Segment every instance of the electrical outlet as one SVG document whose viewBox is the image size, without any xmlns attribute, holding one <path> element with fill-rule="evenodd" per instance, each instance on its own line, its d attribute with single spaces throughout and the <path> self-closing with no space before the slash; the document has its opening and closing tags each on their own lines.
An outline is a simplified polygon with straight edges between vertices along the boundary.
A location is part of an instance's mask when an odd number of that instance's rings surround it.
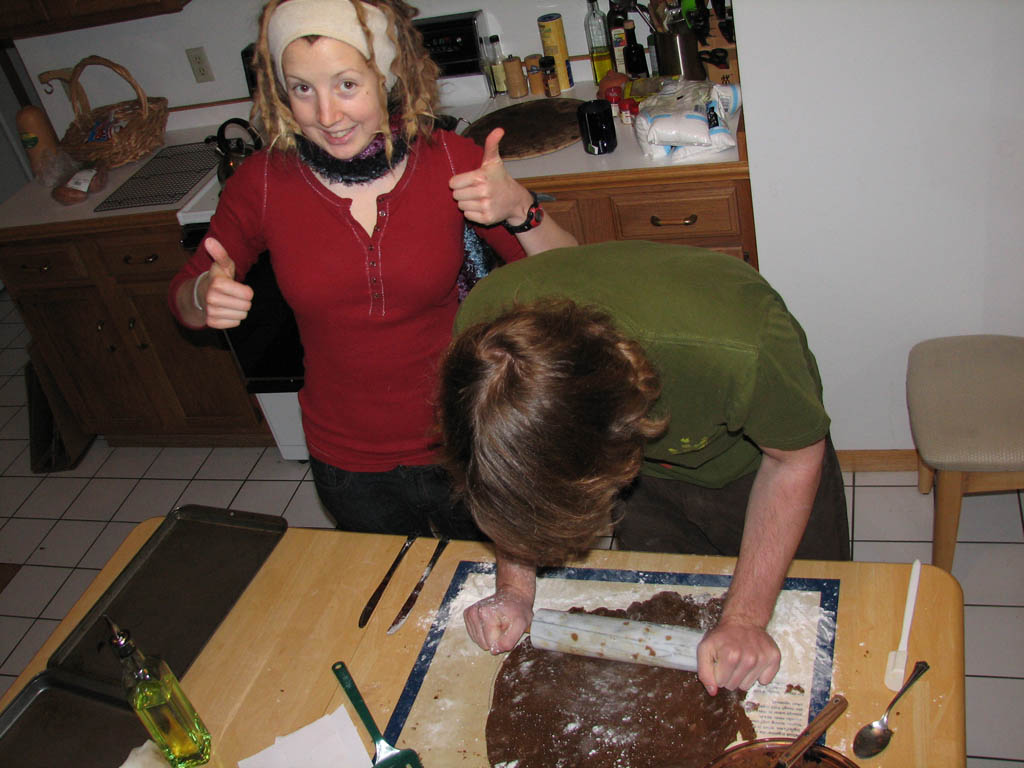
<svg viewBox="0 0 1024 768">
<path fill-rule="evenodd" d="M 190 65 L 197 83 L 209 82 L 215 79 L 204 49 L 205 48 L 201 47 L 190 48 L 185 51 Z"/>
</svg>

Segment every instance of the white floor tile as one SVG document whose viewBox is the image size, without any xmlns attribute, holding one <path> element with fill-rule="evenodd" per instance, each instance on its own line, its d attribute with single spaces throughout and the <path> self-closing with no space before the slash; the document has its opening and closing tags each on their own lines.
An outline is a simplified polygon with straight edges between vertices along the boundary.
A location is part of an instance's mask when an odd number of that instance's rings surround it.
<svg viewBox="0 0 1024 768">
<path fill-rule="evenodd" d="M 96 472 L 97 477 L 141 478 L 159 454 L 161 449 L 152 447 L 120 447 L 112 450 L 104 462 Z"/>
<path fill-rule="evenodd" d="M 114 516 L 139 481 L 135 479 L 119 478 L 94 478 L 89 480 L 79 495 L 63 515 L 63 519 L 108 521 Z"/>
<path fill-rule="evenodd" d="M 933 517 L 931 497 L 920 494 L 915 487 L 875 486 L 862 487 L 858 485 L 855 489 L 856 518 L 853 538 L 858 541 L 918 541 L 931 542 Z"/>
<path fill-rule="evenodd" d="M 24 448 L 6 468 L 3 473 L 6 476 L 28 476 L 40 478 L 44 476 L 32 472 L 31 465 L 31 454 L 28 438 L 21 441 L 13 441 L 23 443 Z"/>
<path fill-rule="evenodd" d="M 45 608 L 39 618 L 62 620 L 98 575 L 99 570 L 91 569 L 75 568 Z"/>
<path fill-rule="evenodd" d="M 0 616 L 0 665 L 8 657 L 21 641 L 25 634 L 31 626 L 34 620 L 30 618 Z M 20 674 L 20 668 L 16 674 Z"/>
<path fill-rule="evenodd" d="M 991 542 L 1024 542 L 1024 526 L 1022 522 L 1019 495 L 1015 492 L 972 494 L 963 497 L 958 534 L 958 541 Z"/>
<path fill-rule="evenodd" d="M 47 476 L 21 505 L 16 513 L 16 517 L 53 518 L 60 518 L 67 510 L 82 491 L 88 482 L 87 478 L 60 478 Z"/>
<path fill-rule="evenodd" d="M 302 481 L 284 512 L 284 517 L 290 526 L 297 527 L 334 529 L 334 521 L 325 513 L 316 493 L 314 483 L 310 481 Z"/>
<path fill-rule="evenodd" d="M 25 349 L 12 347 L 0 350 L 0 375 L 5 375 L 16 376 L 20 374 L 29 359 Z"/>
<path fill-rule="evenodd" d="M 6 693 L 16 680 L 16 676 L 12 675 L 0 675 L 0 697 L 6 694 Z"/>
<path fill-rule="evenodd" d="M 308 463 L 283 459 L 276 448 L 267 448 L 251 472 L 250 479 L 257 480 L 303 480 L 308 470 Z"/>
<path fill-rule="evenodd" d="M 51 520 L 9 518 L 0 530 L 0 562 L 22 564 L 31 556 L 37 546 L 44 538 L 56 522 Z"/>
<path fill-rule="evenodd" d="M 59 621 L 44 619 L 37 619 L 32 624 L 22 639 L 0 667 L 0 673 L 7 674 L 19 674 L 47 640 L 58 625 Z"/>
<path fill-rule="evenodd" d="M 184 479 L 191 480 L 211 452 L 211 448 L 179 447 L 167 447 L 162 449 L 159 455 L 146 471 L 144 477 L 149 478 Z"/>
<path fill-rule="evenodd" d="M 852 486 L 854 483 L 854 472 L 842 472 L 843 482 L 844 486 Z"/>
<path fill-rule="evenodd" d="M 1009 607 L 977 606 L 967 605 L 964 609 L 966 674 L 1024 678 L 1024 606 Z"/>
<path fill-rule="evenodd" d="M 1018 761 L 992 760 L 981 758 L 972 757 L 968 756 L 966 763 L 966 768 L 1019 768 L 1024 767 L 1024 760 Z"/>
<path fill-rule="evenodd" d="M 28 560 L 28 564 L 72 567 L 76 566 L 103 530 L 106 524 L 102 522 L 69 520 L 61 520 L 56 523 Z"/>
<path fill-rule="evenodd" d="M 227 509 L 243 484 L 241 480 L 192 480 L 176 503 L 180 506 L 194 504 Z"/>
<path fill-rule="evenodd" d="M 42 481 L 42 477 L 0 477 L 0 517 L 7 517 L 14 516 L 16 512 Z"/>
<path fill-rule="evenodd" d="M 987 544 L 963 543 L 956 546 L 952 574 L 963 587 L 965 604 L 999 605 L 1024 605 L 1024 544 Z"/>
<path fill-rule="evenodd" d="M 7 435 L 6 426 L 16 415 L 24 410 L 24 406 L 4 405 L 0 404 L 0 438 L 9 437 L 13 439 L 15 435 Z M 19 435 L 18 437 L 28 437 Z"/>
<path fill-rule="evenodd" d="M 931 544 L 918 542 L 879 542 L 871 541 L 865 542 L 855 541 L 853 547 L 853 557 L 854 561 L 867 562 L 911 563 L 916 559 L 920 559 L 923 564 L 931 564 Z"/>
<path fill-rule="evenodd" d="M 78 568 L 101 569 L 135 527 L 136 523 L 109 522 L 78 564 Z"/>
<path fill-rule="evenodd" d="M 917 482 L 918 476 L 916 471 L 912 472 L 856 472 L 854 480 L 857 487 L 866 486 L 875 486 L 879 485 L 888 486 L 917 486 Z"/>
<path fill-rule="evenodd" d="M 24 406 L 22 407 L 6 408 L 7 407 L 0 408 L 0 422 L 2 422 L 2 427 L 0 427 L 0 438 L 5 439 L 29 439 L 30 435 L 28 412 L 28 408 Z"/>
<path fill-rule="evenodd" d="M 966 684 L 967 723 L 967 753 L 979 757 L 1016 760 L 1024 758 L 1024 730 L 1021 726 L 1020 702 L 1024 701 L 1024 679 L 1008 679 L 977 677 L 967 677 Z"/>
<path fill-rule="evenodd" d="M 0 439 L 0 475 L 7 475 L 7 470 L 22 452 L 28 452 L 29 441 L 24 439 L 18 439 L 10 440 Z"/>
<path fill-rule="evenodd" d="M 20 568 L 14 577 L 0 593 L 0 614 L 36 618 L 40 615 L 71 573 L 72 568 L 44 567 L 27 565 Z"/>
<path fill-rule="evenodd" d="M 264 453 L 265 448 L 253 447 L 223 447 L 214 449 L 197 473 L 195 479 L 238 480 L 246 480 Z"/>
<path fill-rule="evenodd" d="M 51 473 L 52 476 L 65 477 L 93 477 L 111 454 L 115 450 L 108 445 L 101 435 L 95 439 L 89 447 L 86 453 L 75 467 Z"/>
<path fill-rule="evenodd" d="M 113 519 L 120 522 L 139 522 L 148 518 L 165 516 L 175 507 L 178 499 L 188 485 L 187 480 L 141 479 L 115 514 Z"/>
<path fill-rule="evenodd" d="M 287 507 L 298 488 L 300 481 L 281 481 L 249 480 L 243 484 L 231 505 L 231 509 L 271 515 L 281 515 L 283 510 Z"/>
<path fill-rule="evenodd" d="M 4 348 L 9 346 L 13 346 L 16 339 L 22 333 L 24 329 L 15 323 L 4 323 L 0 322 L 0 348 Z M 2 388 L 0 388 L 0 403 L 3 403 L 2 394 Z"/>
</svg>

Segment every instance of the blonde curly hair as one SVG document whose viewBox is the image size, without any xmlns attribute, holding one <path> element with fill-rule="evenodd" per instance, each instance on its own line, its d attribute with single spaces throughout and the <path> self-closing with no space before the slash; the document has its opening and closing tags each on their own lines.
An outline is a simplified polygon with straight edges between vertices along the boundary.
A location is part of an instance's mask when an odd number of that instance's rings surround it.
<svg viewBox="0 0 1024 768">
<path fill-rule="evenodd" d="M 369 67 L 378 74 L 380 102 L 385 108 L 379 130 L 385 138 L 388 159 L 392 158 L 393 144 L 389 122 L 392 115 L 398 118 L 401 135 L 409 144 L 419 135 L 429 140 L 433 128 L 438 96 L 438 68 L 425 49 L 420 32 L 411 23 L 419 11 L 402 0 L 357 0 L 352 3 L 370 48 Z M 290 108 L 285 85 L 279 81 L 268 42 L 268 26 L 274 11 L 287 0 L 270 0 L 262 9 L 259 22 L 259 33 L 252 65 L 257 81 L 250 121 L 265 133 L 265 142 L 272 150 L 292 151 L 296 149 L 295 134 L 301 131 Z M 363 3 L 378 8 L 388 18 L 388 33 L 398 51 L 390 69 L 397 79 L 389 94 L 385 91 L 384 81 L 387 74 L 379 71 L 374 61 L 372 35 L 367 23 Z"/>
</svg>

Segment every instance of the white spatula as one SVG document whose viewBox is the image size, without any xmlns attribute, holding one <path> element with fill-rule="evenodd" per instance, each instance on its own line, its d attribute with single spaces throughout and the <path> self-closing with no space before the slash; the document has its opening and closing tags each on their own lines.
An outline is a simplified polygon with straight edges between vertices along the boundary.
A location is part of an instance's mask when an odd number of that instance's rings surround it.
<svg viewBox="0 0 1024 768">
<path fill-rule="evenodd" d="M 921 563 L 919 559 L 915 559 L 912 568 L 908 585 L 905 609 L 900 640 L 897 649 L 889 652 L 887 662 L 884 679 L 886 687 L 895 692 L 902 687 L 905 676 L 909 636 L 914 612 L 920 576 Z"/>
</svg>

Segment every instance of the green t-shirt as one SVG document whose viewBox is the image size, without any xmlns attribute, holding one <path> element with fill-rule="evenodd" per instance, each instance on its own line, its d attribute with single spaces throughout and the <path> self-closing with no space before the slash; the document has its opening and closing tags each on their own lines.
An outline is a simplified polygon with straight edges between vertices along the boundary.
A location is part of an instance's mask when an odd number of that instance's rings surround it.
<svg viewBox="0 0 1024 768">
<path fill-rule="evenodd" d="M 502 267 L 477 284 L 459 309 L 454 332 L 498 315 L 514 303 L 528 303 L 539 298 L 559 296 L 606 311 L 622 331 L 641 343 L 661 374 L 662 394 L 655 409 L 667 409 L 672 418 L 666 435 L 648 445 L 643 473 L 684 480 L 707 487 L 720 487 L 758 468 L 761 454 L 757 446 L 795 451 L 825 437 L 830 423 L 822 402 L 820 377 L 804 333 L 779 296 L 757 271 L 732 256 L 692 247 L 630 240 L 553 250 Z"/>
</svg>

